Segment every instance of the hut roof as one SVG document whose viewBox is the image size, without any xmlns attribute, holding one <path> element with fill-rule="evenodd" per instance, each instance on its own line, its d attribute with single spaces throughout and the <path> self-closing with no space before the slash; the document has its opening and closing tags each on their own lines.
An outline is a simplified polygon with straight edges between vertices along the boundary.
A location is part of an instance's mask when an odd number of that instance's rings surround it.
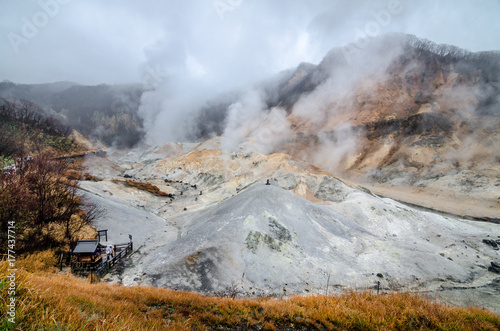
<svg viewBox="0 0 500 331">
<path fill-rule="evenodd" d="M 73 254 L 93 254 L 96 250 L 99 244 L 97 239 L 93 240 L 80 240 L 78 241 L 76 246 L 73 251 Z"/>
</svg>

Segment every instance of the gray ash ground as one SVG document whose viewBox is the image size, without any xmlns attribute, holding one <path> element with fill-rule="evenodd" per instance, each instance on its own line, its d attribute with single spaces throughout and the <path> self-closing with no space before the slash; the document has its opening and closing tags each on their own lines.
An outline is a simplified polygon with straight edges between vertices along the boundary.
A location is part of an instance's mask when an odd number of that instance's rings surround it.
<svg viewBox="0 0 500 331">
<path fill-rule="evenodd" d="M 350 289 L 374 289 L 379 281 L 382 291 L 410 290 L 424 293 L 452 305 L 469 305 L 483 307 L 499 313 L 500 275 L 490 268 L 492 263 L 500 263 L 500 251 L 484 240 L 499 240 L 500 224 L 472 221 L 422 210 L 348 186 L 338 179 L 327 175 L 304 177 L 303 173 L 278 171 L 272 185 L 265 185 L 267 172 L 259 173 L 259 165 L 253 168 L 254 173 L 230 187 L 227 174 L 201 169 L 197 172 L 177 169 L 175 173 L 155 174 L 155 160 L 133 168 L 114 158 L 114 165 L 106 170 L 94 164 L 101 173 L 108 171 L 108 178 L 99 182 L 81 182 L 87 195 L 107 209 L 107 214 L 96 222 L 96 227 L 109 229 L 109 242 L 127 242 L 129 233 L 133 235 L 136 250 L 120 271 L 107 276 L 107 281 L 140 286 L 148 285 L 213 294 L 235 294 L 247 296 L 325 293 L 328 282 L 330 294 Z M 160 183 L 168 178 L 176 198 L 160 197 L 109 181 L 125 173 L 126 169 L 139 180 Z M 314 203 L 292 193 L 301 185 L 306 185 L 312 197 L 322 203 Z M 208 176 L 217 180 L 207 181 Z M 183 195 L 178 192 L 185 187 Z"/>
</svg>

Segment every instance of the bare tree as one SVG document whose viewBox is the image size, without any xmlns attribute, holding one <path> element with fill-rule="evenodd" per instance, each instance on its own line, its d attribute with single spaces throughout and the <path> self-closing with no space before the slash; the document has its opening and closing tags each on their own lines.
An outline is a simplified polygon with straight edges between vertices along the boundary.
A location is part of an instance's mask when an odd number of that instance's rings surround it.
<svg viewBox="0 0 500 331">
<path fill-rule="evenodd" d="M 10 157 L 14 155 L 19 151 L 20 147 L 18 142 L 10 136 L 2 133 L 4 132 L 2 125 L 1 127 L 0 125 L 0 131 L 2 132 L 0 135 L 0 155 L 4 156 L 5 157 Z"/>
<path fill-rule="evenodd" d="M 0 99 L 2 102 L 2 107 L 0 108 L 3 116 L 12 117 L 17 117 L 18 115 L 18 108 L 15 102 L 11 102 L 4 98 L 2 98 Z"/>
<path fill-rule="evenodd" d="M 32 162 L 25 163 L 21 171 L 17 174 L 0 178 L 0 214 L 1 234 L 0 239 L 4 240 L 8 223 L 11 222 L 15 224 L 18 235 L 18 240 L 25 250 L 39 249 L 58 242 L 53 232 L 54 224 L 63 229 L 65 241 L 71 241 L 77 232 L 87 225 L 104 212 L 103 208 L 95 204 L 86 202 L 79 194 L 77 182 L 67 179 L 66 175 L 67 165 L 64 161 L 52 159 L 49 155 L 44 154 L 33 158 Z"/>
<path fill-rule="evenodd" d="M 81 214 L 80 212 L 79 218 L 66 227 L 66 238 L 71 240 L 72 235 L 78 232 L 86 226 L 92 224 L 95 219 L 99 217 L 103 217 L 106 213 L 106 209 L 102 206 L 96 203 L 90 201 L 83 196 L 80 206 Z"/>
<path fill-rule="evenodd" d="M 19 102 L 19 106 L 18 117 L 23 121 L 33 120 L 35 116 L 36 113 L 41 114 L 41 108 L 36 104 L 30 101 L 24 99 L 20 99 Z"/>
</svg>

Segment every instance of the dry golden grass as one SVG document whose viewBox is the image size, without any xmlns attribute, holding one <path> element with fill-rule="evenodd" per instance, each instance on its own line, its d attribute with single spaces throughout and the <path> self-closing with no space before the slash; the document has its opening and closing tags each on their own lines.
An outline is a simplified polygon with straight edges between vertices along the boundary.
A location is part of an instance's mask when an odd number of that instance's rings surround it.
<svg viewBox="0 0 500 331">
<path fill-rule="evenodd" d="M 114 181 L 117 182 L 124 182 L 130 186 L 141 190 L 146 191 L 156 196 L 168 196 L 168 194 L 164 192 L 161 191 L 158 187 L 154 185 L 149 183 L 145 183 L 131 180 L 126 180 L 124 181 L 115 179 Z"/>
<path fill-rule="evenodd" d="M 83 211 L 79 211 L 71 216 L 70 225 L 73 231 L 72 236 L 72 240 L 92 239 L 97 237 L 97 231 L 92 225 L 88 224 L 83 225 L 79 230 L 76 230 L 77 226 L 79 229 L 81 222 L 82 224 Z M 46 228 L 42 230 L 44 235 L 50 234 L 50 236 L 54 241 L 58 243 L 59 247 L 58 248 L 62 250 L 66 251 L 70 250 L 69 243 L 66 239 L 65 234 L 65 224 L 59 224 L 49 224 Z"/>
<path fill-rule="evenodd" d="M 82 175 L 81 171 L 80 171 L 73 169 L 70 169 L 66 170 L 65 174 L 68 180 L 80 180 L 82 179 Z"/>
<path fill-rule="evenodd" d="M 95 228 L 89 224 L 88 224 L 84 226 L 75 234 L 76 239 L 78 240 L 89 239 L 93 239 L 97 237 L 97 232 Z"/>
<path fill-rule="evenodd" d="M 84 172 L 83 178 L 84 180 L 89 181 L 93 181 L 95 182 L 104 180 L 102 178 L 98 177 L 92 175 L 87 172 L 85 174 Z"/>
<path fill-rule="evenodd" d="M 42 271 L 46 272 L 55 270 L 54 266 L 56 265 L 57 259 L 52 250 L 46 250 L 44 251 L 38 252 L 31 254 L 26 255 L 19 259 L 16 263 L 16 268 L 21 268 L 25 270 L 30 270 L 30 272 L 38 272 Z"/>
<path fill-rule="evenodd" d="M 67 275 L 40 271 L 31 274 L 22 269 L 17 272 L 18 291 L 17 296 L 17 317 L 15 330 L 214 330 L 219 328 L 245 330 L 323 329 L 328 330 L 412 330 L 416 329 L 435 330 L 500 330 L 500 318 L 492 313 L 476 308 L 452 308 L 436 304 L 409 293 L 385 295 L 351 292 L 338 296 L 295 296 L 282 300 L 269 298 L 247 299 L 213 298 L 187 292 L 180 292 L 149 287 L 125 287 L 116 285 L 96 284 Z M 0 264 L 0 274 L 4 280 L 7 272 L 6 262 Z M 0 324 L 0 328 L 9 329 L 4 318 Z M 5 301 L 0 301 L 1 310 L 5 311 Z M 4 287 L 1 291 L 3 299 L 7 295 Z"/>
</svg>

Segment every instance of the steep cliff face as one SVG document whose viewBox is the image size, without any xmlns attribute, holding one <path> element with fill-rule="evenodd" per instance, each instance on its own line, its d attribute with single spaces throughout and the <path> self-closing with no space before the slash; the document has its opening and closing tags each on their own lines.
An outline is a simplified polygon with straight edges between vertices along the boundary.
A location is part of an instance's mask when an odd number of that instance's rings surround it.
<svg viewBox="0 0 500 331">
<path fill-rule="evenodd" d="M 434 208 L 441 208 L 434 200 L 457 202 L 443 209 L 463 215 L 497 218 L 500 205 L 500 53 L 496 51 L 473 53 L 448 45 L 439 45 L 407 35 L 391 35 L 370 40 L 364 48 L 353 46 L 331 50 L 318 65 L 304 63 L 258 86 L 262 109 L 255 109 L 256 102 L 246 102 L 243 91 L 205 108 L 193 119 L 201 140 L 216 135 L 223 137 L 223 146 L 232 145 L 235 137 L 241 140 L 239 150 L 252 150 L 267 154 L 279 152 L 301 158 L 335 174 L 380 190 L 393 197 Z"/>
<path fill-rule="evenodd" d="M 274 105 L 286 108 L 293 133 L 285 144 L 278 146 L 275 150 L 303 158 L 334 173 L 358 182 L 370 183 L 376 186 L 389 186 L 404 187 L 429 198 L 437 194 L 447 199 L 472 200 L 480 203 L 489 217 L 497 217 L 500 206 L 500 98 L 500 54 L 496 52 L 471 53 L 451 46 L 438 45 L 409 36 L 393 36 L 358 52 L 354 57 L 346 60 L 338 49 L 330 52 L 318 66 L 302 65 L 277 87 L 279 91 L 274 98 Z M 467 214 L 467 210 L 458 208 L 455 212 Z M 480 211 L 468 211 L 475 216 L 480 216 Z M 416 203 L 420 199 L 409 199 Z M 386 45 L 391 51 L 383 50 Z M 436 204 L 426 204 L 434 208 Z"/>
</svg>

